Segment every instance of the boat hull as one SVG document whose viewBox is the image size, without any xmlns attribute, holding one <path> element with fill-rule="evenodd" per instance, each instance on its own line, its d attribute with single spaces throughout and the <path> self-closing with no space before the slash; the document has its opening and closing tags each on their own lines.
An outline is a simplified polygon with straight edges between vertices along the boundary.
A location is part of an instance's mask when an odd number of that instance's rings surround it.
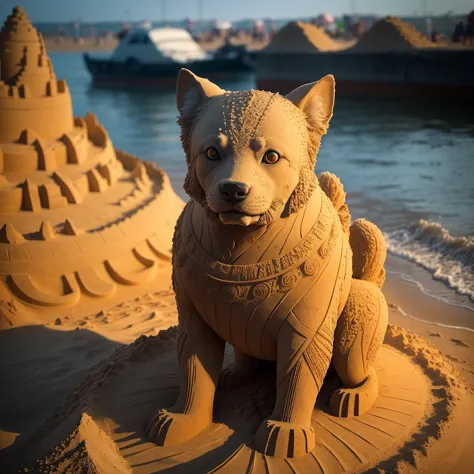
<svg viewBox="0 0 474 474">
<path fill-rule="evenodd" d="M 432 50 L 412 52 L 363 54 L 346 52 L 324 53 L 261 54 L 257 57 L 256 74 L 258 88 L 275 92 L 286 93 L 299 86 L 316 80 L 327 74 L 333 74 L 336 79 L 337 94 L 378 98 L 387 97 L 449 101 L 474 102 L 474 50 Z"/>
<path fill-rule="evenodd" d="M 253 71 L 253 67 L 247 58 L 223 59 L 217 59 L 191 62 L 184 64 L 175 63 L 167 64 L 142 64 L 135 61 L 125 62 L 120 62 L 104 59 L 96 59 L 84 54 L 84 60 L 87 68 L 92 77 L 94 83 L 129 86 L 151 86 L 176 87 L 176 78 L 180 69 L 184 67 L 191 70 L 197 75 L 214 79 L 222 79 L 231 80 L 243 74 L 247 74 Z"/>
</svg>

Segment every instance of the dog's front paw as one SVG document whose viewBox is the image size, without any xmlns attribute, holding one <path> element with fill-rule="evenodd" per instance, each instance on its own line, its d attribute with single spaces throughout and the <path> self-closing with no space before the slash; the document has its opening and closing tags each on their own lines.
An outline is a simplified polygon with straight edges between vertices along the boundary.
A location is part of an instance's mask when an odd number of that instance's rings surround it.
<svg viewBox="0 0 474 474">
<path fill-rule="evenodd" d="M 187 441 L 195 436 L 210 424 L 198 417 L 187 414 L 173 413 L 165 409 L 159 409 L 153 415 L 146 427 L 146 432 L 151 441 L 161 446 L 168 446 L 178 444 Z"/>
<path fill-rule="evenodd" d="M 304 426 L 271 420 L 264 420 L 260 426 L 254 438 L 254 443 L 257 450 L 264 454 L 269 456 L 291 458 L 305 455 L 313 449 L 315 445 L 315 437 L 313 428 L 310 426 Z"/>
</svg>

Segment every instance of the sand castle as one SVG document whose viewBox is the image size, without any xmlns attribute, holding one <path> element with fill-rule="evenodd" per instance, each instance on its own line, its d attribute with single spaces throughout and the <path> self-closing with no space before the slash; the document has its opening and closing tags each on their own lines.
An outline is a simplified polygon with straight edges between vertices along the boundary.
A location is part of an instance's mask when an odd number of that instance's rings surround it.
<svg viewBox="0 0 474 474">
<path fill-rule="evenodd" d="M 84 117 L 73 117 L 70 93 L 66 81 L 56 78 L 42 38 L 20 7 L 16 7 L 6 21 L 0 35 L 1 80 L 0 85 L 0 197 L 1 228 L 0 233 L 0 275 L 14 297 L 38 308 L 75 305 L 83 295 L 99 298 L 113 295 L 119 285 L 138 285 L 153 280 L 161 261 L 170 260 L 172 230 L 183 203 L 173 192 L 167 174 L 153 164 L 143 162 L 137 158 L 114 148 L 106 130 L 92 113 Z"/>
</svg>

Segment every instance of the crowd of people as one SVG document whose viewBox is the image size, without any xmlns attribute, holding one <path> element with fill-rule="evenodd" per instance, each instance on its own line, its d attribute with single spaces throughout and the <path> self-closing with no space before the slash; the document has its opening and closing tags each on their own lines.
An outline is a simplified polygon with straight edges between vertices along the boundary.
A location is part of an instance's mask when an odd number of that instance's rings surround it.
<svg viewBox="0 0 474 474">
<path fill-rule="evenodd" d="M 474 43 L 474 10 L 468 15 L 466 25 L 462 19 L 457 21 L 455 25 L 452 37 L 452 41 L 455 43 L 461 43 L 473 45 Z"/>
<path fill-rule="evenodd" d="M 211 42 L 219 39 L 236 40 L 239 42 L 246 42 L 251 41 L 257 43 L 263 43 L 272 39 L 277 30 L 275 23 L 271 19 L 266 22 L 262 20 L 256 20 L 250 28 L 240 28 L 232 26 L 222 28 L 217 21 L 213 22 L 212 28 L 208 31 L 195 32 L 191 25 L 188 26 L 188 30 L 195 38 L 198 42 Z"/>
<path fill-rule="evenodd" d="M 213 42 L 217 40 L 222 40 L 240 43 L 265 43 L 272 40 L 278 29 L 272 19 L 254 21 L 252 25 L 246 28 L 237 27 L 228 22 L 213 21 L 210 28 L 200 29 L 197 21 L 187 20 L 186 28 L 198 42 Z M 338 20 L 328 14 L 322 14 L 311 19 L 311 23 L 326 30 L 329 35 L 336 38 L 353 39 L 359 39 L 371 26 L 377 18 L 369 18 L 361 19 L 347 15 Z M 474 45 L 474 10 L 469 13 L 466 19 L 459 19 L 455 22 L 451 39 L 453 43 L 462 43 L 468 45 Z M 96 38 L 98 42 L 113 35 L 119 40 L 124 39 L 132 27 L 130 23 L 125 23 L 123 29 L 117 33 L 99 32 L 95 26 L 89 26 L 89 37 Z M 446 41 L 448 38 L 437 31 L 430 18 L 426 18 L 426 31 L 432 42 Z M 75 20 L 72 24 L 75 40 L 81 40 L 79 33 L 80 22 Z M 66 35 L 62 24 L 58 29 L 58 40 L 63 39 Z"/>
</svg>

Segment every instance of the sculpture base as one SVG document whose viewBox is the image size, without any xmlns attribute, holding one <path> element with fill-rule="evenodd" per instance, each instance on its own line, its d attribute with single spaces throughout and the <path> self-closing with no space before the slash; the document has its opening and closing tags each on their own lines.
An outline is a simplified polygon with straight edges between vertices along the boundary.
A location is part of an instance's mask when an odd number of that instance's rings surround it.
<svg viewBox="0 0 474 474">
<path fill-rule="evenodd" d="M 363 472 L 376 467 L 390 473 L 408 463 L 419 469 L 420 453 L 428 455 L 432 449 L 436 455 L 450 456 L 450 426 L 467 416 L 466 405 L 470 401 L 461 379 L 441 353 L 423 339 L 400 328 L 389 326 L 385 340 L 374 366 L 379 385 L 378 396 L 373 406 L 364 414 L 351 418 L 333 416 L 330 407 L 330 396 L 338 389 L 340 381 L 329 373 L 316 404 L 312 419 L 316 445 L 309 454 L 289 459 L 266 456 L 254 449 L 253 438 L 261 422 L 271 413 L 275 396 L 275 373 L 271 364 L 265 373 L 256 374 L 240 387 L 219 387 L 215 398 L 214 423 L 188 442 L 163 448 L 150 442 L 145 433 L 145 427 L 156 408 L 171 406 L 177 398 L 179 387 L 179 373 L 176 361 L 176 327 L 171 328 L 153 337 L 142 336 L 132 344 L 120 348 L 106 361 L 95 367 L 73 394 L 66 399 L 34 435 L 24 440 L 19 439 L 1 461 L 7 472 L 34 466 L 36 472 L 77 472 L 87 467 L 99 473 L 117 472 L 132 473 L 174 472 L 195 474 L 201 472 L 262 473 L 338 473 Z M 232 350 L 226 353 L 225 366 L 232 363 Z"/>
</svg>

